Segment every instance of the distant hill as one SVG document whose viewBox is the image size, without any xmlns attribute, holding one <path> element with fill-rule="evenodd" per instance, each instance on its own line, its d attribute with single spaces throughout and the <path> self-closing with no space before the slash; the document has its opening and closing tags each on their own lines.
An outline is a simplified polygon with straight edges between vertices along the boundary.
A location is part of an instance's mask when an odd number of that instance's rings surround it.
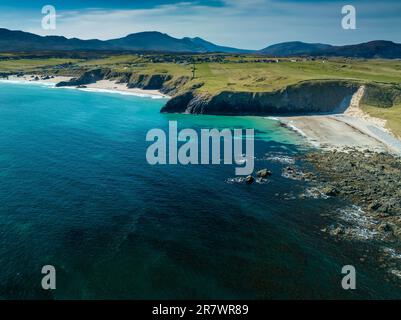
<svg viewBox="0 0 401 320">
<path fill-rule="evenodd" d="M 292 42 L 286 42 L 272 45 L 259 51 L 259 53 L 267 55 L 276 56 L 290 56 L 305 55 L 309 55 L 319 51 L 327 50 L 333 47 L 331 45 L 316 43 L 307 43 L 296 41 Z"/>
<path fill-rule="evenodd" d="M 401 58 L 401 45 L 390 41 L 385 41 L 379 40 L 360 44 L 340 46 L 333 46 L 326 44 L 321 44 L 319 43 L 315 44 L 299 42 L 287 42 L 273 45 L 259 51 L 260 54 L 282 57 L 291 56 L 337 56 L 361 58 L 385 58 L 390 59 Z"/>
<path fill-rule="evenodd" d="M 210 52 L 215 52 L 234 53 L 251 53 L 256 51 L 228 47 L 216 45 L 201 38 L 197 37 L 193 38 L 185 38 L 183 39 L 187 39 L 197 46 L 201 47 Z"/>
<path fill-rule="evenodd" d="M 401 58 L 401 44 L 395 43 L 391 41 L 373 41 L 354 45 L 338 46 L 330 48 L 324 51 L 325 54 L 331 56 L 361 57 L 362 58 L 385 58 L 390 59 Z M 319 54 L 319 52 L 316 53 Z"/>
<path fill-rule="evenodd" d="M 127 36 L 122 38 L 105 41 L 112 49 L 120 49 L 136 51 L 153 51 L 198 52 L 207 52 L 207 49 L 194 43 L 188 38 L 180 39 L 175 38 L 163 33 L 157 32 L 143 32 L 139 33 L 131 34 Z"/>
<path fill-rule="evenodd" d="M 92 49 L 101 50 L 105 50 L 109 48 L 103 41 L 97 40 L 82 40 L 74 38 L 70 39 L 60 36 L 48 36 L 44 37 L 30 33 L 21 31 L 13 31 L 6 29 L 0 28 L 0 47 L 1 51 L 21 51 L 66 50 L 88 50 Z"/>
<path fill-rule="evenodd" d="M 162 33 L 153 31 L 151 32 L 143 32 L 131 34 L 126 37 L 104 41 L 100 40 L 83 40 L 75 38 L 70 39 L 60 36 L 41 36 L 26 32 L 20 31 L 12 31 L 4 28 L 0 28 L 0 51 L 17 51 L 72 50 L 113 50 L 159 52 L 182 52 L 201 53 L 212 52 L 235 53 L 244 53 L 250 51 L 215 45 L 200 38 L 188 38 L 178 39 Z"/>
<path fill-rule="evenodd" d="M 298 41 L 275 44 L 258 51 L 247 50 L 217 45 L 198 37 L 192 38 L 187 37 L 180 39 L 172 37 L 170 35 L 154 31 L 135 33 L 122 38 L 107 40 L 83 40 L 75 38 L 68 38 L 61 36 L 43 36 L 21 31 L 16 31 L 0 28 L 0 51 L 6 52 L 19 51 L 74 51 L 83 50 L 88 51 L 92 50 L 115 51 L 158 52 L 185 53 L 209 53 L 213 52 L 246 54 L 247 53 L 256 53 L 264 55 L 280 57 L 293 56 L 338 56 L 364 58 L 386 58 L 390 59 L 401 58 L 401 45 L 390 41 L 383 41 L 381 40 L 352 45 L 340 46 L 333 46 L 328 44 L 316 43 L 306 43 Z"/>
</svg>

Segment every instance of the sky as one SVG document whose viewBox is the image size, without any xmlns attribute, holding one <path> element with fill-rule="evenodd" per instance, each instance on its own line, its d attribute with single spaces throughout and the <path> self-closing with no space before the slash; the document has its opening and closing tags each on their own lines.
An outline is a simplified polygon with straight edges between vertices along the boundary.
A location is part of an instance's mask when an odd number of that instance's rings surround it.
<svg viewBox="0 0 401 320">
<path fill-rule="evenodd" d="M 109 39 L 122 37 L 128 34 L 143 31 L 159 31 L 178 38 L 198 36 L 218 44 L 248 49 L 260 49 L 272 44 L 289 41 L 317 42 L 338 45 L 359 43 L 374 40 L 389 40 L 401 43 L 401 0 L 383 0 L 379 1 L 361 0 L 237 0 L 88 0 L 0 0 L 0 27 L 16 30 L 21 30 L 43 35 L 60 35 L 85 39 Z M 56 30 L 44 30 L 41 25 L 43 15 L 41 11 L 44 5 L 53 5 L 57 10 Z M 344 5 L 353 5 L 356 10 L 356 30 L 344 30 L 341 25 L 343 15 L 341 11 Z"/>
</svg>

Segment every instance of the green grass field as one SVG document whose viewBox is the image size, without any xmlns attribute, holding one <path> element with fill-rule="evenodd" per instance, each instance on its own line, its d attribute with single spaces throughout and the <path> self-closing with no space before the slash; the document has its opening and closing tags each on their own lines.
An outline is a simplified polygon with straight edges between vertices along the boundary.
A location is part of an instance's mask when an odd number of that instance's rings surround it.
<svg viewBox="0 0 401 320">
<path fill-rule="evenodd" d="M 319 79 L 345 79 L 363 81 L 372 81 L 384 83 L 401 84 L 401 60 L 367 60 L 333 59 L 325 60 L 319 59 L 314 61 L 298 59 L 295 63 L 288 59 L 280 59 L 278 63 L 254 62 L 265 58 L 259 57 L 250 57 L 224 56 L 224 62 L 206 62 L 196 63 L 195 79 L 193 79 L 191 85 L 195 83 L 203 83 L 202 91 L 213 93 L 225 90 L 259 92 L 276 90 L 301 81 Z M 176 78 L 183 76 L 192 78 L 192 63 L 151 62 L 156 56 L 128 55 L 116 55 L 94 59 L 69 59 L 57 58 L 43 59 L 39 58 L 29 59 L 0 60 L 0 72 L 12 71 L 35 72 L 51 71 L 55 67 L 71 62 L 73 67 L 57 72 L 66 74 L 70 72 L 75 75 L 77 70 L 86 70 L 96 68 L 108 68 L 120 72 L 132 72 L 138 74 L 169 74 Z"/>
<path fill-rule="evenodd" d="M 31 72 L 40 71 L 48 68 L 52 68 L 58 65 L 62 65 L 68 63 L 76 63 L 82 61 L 77 59 L 54 58 L 46 59 L 42 59 L 34 59 L 0 60 L 0 72 L 9 72 L 7 71 L 16 72 Z"/>
</svg>

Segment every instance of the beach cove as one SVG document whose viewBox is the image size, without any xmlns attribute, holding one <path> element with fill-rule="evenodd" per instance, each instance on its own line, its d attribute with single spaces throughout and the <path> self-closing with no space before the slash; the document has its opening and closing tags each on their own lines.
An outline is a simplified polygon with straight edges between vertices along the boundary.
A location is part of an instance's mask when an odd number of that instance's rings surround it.
<svg viewBox="0 0 401 320">
<path fill-rule="evenodd" d="M 1 172 L 0 195 L 2 201 L 0 232 L 1 281 L 5 284 L 0 293 L 3 298 L 120 298 L 124 299 L 165 298 L 374 298 L 399 298 L 396 285 L 386 281 L 386 270 L 378 268 L 373 259 L 361 262 L 363 255 L 376 256 L 373 244 L 362 241 L 336 241 L 320 230 L 332 222 L 331 214 L 343 210 L 351 212 L 352 204 L 337 198 L 307 197 L 308 181 L 285 178 L 281 173 L 289 165 L 301 165 L 296 157 L 310 149 L 302 138 L 283 127 L 276 121 L 255 117 L 202 116 L 158 113 L 165 100 L 138 96 L 76 90 L 55 89 L 45 85 L 0 83 L 1 150 L 0 161 Z M 255 169 L 269 168 L 273 174 L 269 181 L 248 186 L 236 179 L 233 166 L 150 166 L 146 161 L 146 132 L 151 128 L 167 128 L 169 121 L 178 121 L 182 126 L 198 130 L 205 128 L 254 128 L 256 133 L 255 148 Z M 40 267 L 51 262 L 58 270 L 58 289 L 53 293 L 39 291 Z M 358 291 L 344 291 L 341 287 L 341 267 L 353 263 L 358 271 Z"/>
</svg>

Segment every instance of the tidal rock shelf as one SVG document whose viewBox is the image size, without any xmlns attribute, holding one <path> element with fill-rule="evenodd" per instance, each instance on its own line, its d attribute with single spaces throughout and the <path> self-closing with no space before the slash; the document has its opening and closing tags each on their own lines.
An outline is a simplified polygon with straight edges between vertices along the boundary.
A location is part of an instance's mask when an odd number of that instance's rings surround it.
<svg viewBox="0 0 401 320">
<path fill-rule="evenodd" d="M 360 207 L 365 217 L 378 222 L 370 225 L 370 229 L 384 239 L 401 244 L 401 158 L 385 153 L 377 153 L 369 151 L 359 151 L 351 148 L 348 152 L 330 151 L 316 151 L 309 153 L 304 156 L 304 160 L 313 166 L 317 173 L 314 178 L 315 181 L 323 185 L 324 193 L 330 196 L 341 197 Z"/>
</svg>

